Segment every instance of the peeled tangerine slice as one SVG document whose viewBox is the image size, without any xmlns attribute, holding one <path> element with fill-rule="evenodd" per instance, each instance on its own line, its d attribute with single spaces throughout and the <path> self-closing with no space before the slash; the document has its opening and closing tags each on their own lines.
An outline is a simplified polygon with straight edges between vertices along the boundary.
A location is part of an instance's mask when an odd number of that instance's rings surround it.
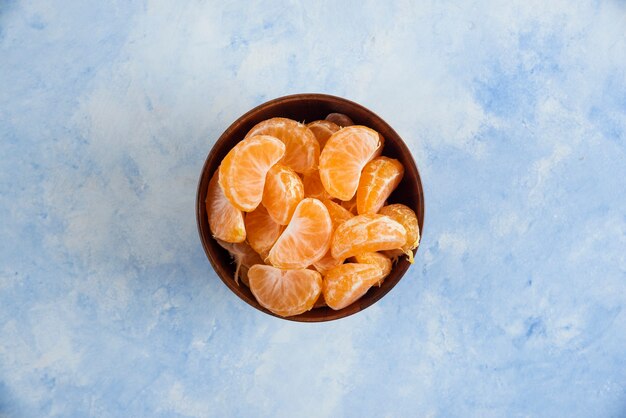
<svg viewBox="0 0 626 418">
<path fill-rule="evenodd" d="M 269 252 L 268 260 L 273 266 L 284 269 L 304 269 L 322 258 L 329 248 L 332 235 L 332 222 L 327 209 L 321 201 L 313 198 L 305 198 L 299 203 L 289 224 Z"/>
<path fill-rule="evenodd" d="M 328 139 L 333 133 L 337 132 L 341 128 L 336 124 L 327 120 L 319 120 L 308 123 L 307 126 L 314 134 L 318 142 L 320 147 L 320 151 L 323 149 Z"/>
<path fill-rule="evenodd" d="M 377 284 L 380 286 L 387 275 L 391 272 L 392 266 L 392 262 L 390 258 L 380 253 L 376 252 L 369 253 L 363 253 L 355 256 L 354 259 L 357 263 L 365 264 L 369 264 L 378 266 L 382 271 L 382 276 L 380 280 Z"/>
<path fill-rule="evenodd" d="M 333 197 L 345 201 L 350 200 L 356 192 L 363 167 L 373 158 L 381 146 L 379 134 L 370 128 L 356 125 L 341 129 L 329 138 L 320 156 L 319 169 L 321 182 L 328 193 Z"/>
<path fill-rule="evenodd" d="M 372 213 L 377 213 L 382 207 L 387 199 L 399 184 L 404 174 L 404 166 L 397 160 L 382 156 L 373 159 L 366 165 L 362 171 L 357 191 L 357 210 L 359 214 Z"/>
<path fill-rule="evenodd" d="M 360 298 L 374 285 L 380 282 L 384 277 L 383 270 L 375 264 L 367 264 L 347 263 L 336 267 L 327 272 L 324 277 L 323 290 L 323 295 L 326 303 L 331 309 L 338 310 L 344 308 Z"/>
<path fill-rule="evenodd" d="M 215 238 L 228 242 L 235 243 L 244 241 L 246 237 L 246 232 L 243 215 L 241 211 L 233 206 L 224 194 L 218 183 L 219 170 L 216 170 L 209 183 L 205 204 L 206 209 L 211 232 Z"/>
<path fill-rule="evenodd" d="M 246 138 L 257 135 L 270 135 L 278 139 L 284 143 L 286 147 L 285 153 L 282 163 L 288 166 L 298 173 L 304 173 L 317 168 L 320 153 L 319 144 L 312 131 L 303 124 L 287 118 L 272 118 L 261 122 L 254 126 L 247 134 Z"/>
<path fill-rule="evenodd" d="M 399 223 L 387 216 L 376 214 L 357 215 L 338 226 L 333 235 L 331 247 L 331 253 L 334 258 L 339 259 L 343 259 L 367 252 L 372 252 L 399 248 L 406 242 L 406 229 Z"/>
<path fill-rule="evenodd" d="M 281 164 L 276 164 L 268 171 L 265 182 L 265 186 L 262 199 L 262 204 L 275 222 L 281 225 L 287 225 L 293 214 L 298 204 L 304 197 L 304 187 L 301 179 L 293 170 L 288 167 Z"/>
<path fill-rule="evenodd" d="M 258 264 L 251 267 L 248 272 L 250 288 L 254 296 L 261 305 L 275 314 L 283 317 L 297 315 L 312 309 L 322 290 L 322 279 L 320 273 L 309 269 L 283 270 L 271 266 Z"/>
<path fill-rule="evenodd" d="M 268 213 L 264 206 L 259 205 L 255 210 L 246 214 L 245 221 L 245 226 L 247 233 L 247 240 L 250 245 L 262 258 L 266 258 L 270 250 L 280 235 L 283 229 L 281 225 L 277 224 Z"/>
<path fill-rule="evenodd" d="M 406 240 L 402 245 L 400 250 L 393 250 L 387 253 L 390 257 L 394 258 L 399 256 L 403 253 L 407 255 L 409 262 L 413 263 L 414 259 L 413 250 L 418 247 L 420 239 L 419 225 L 415 212 L 407 206 L 402 204 L 393 204 L 382 207 L 378 214 L 387 216 L 402 224 L 406 231 Z"/>
<path fill-rule="evenodd" d="M 218 244 L 228 251 L 231 256 L 236 263 L 236 267 L 234 279 L 237 284 L 240 277 L 245 285 L 249 287 L 249 283 L 247 277 L 247 272 L 250 267 L 256 264 L 262 264 L 263 261 L 256 251 L 246 242 L 236 243 L 230 243 L 217 239 Z"/>
<path fill-rule="evenodd" d="M 264 135 L 250 136 L 241 141 L 226 155 L 219 168 L 219 183 L 229 201 L 240 210 L 247 212 L 253 211 L 261 202 L 264 188 L 266 175 L 270 168 L 280 160 L 285 153 L 285 145 L 275 137 Z"/>
</svg>

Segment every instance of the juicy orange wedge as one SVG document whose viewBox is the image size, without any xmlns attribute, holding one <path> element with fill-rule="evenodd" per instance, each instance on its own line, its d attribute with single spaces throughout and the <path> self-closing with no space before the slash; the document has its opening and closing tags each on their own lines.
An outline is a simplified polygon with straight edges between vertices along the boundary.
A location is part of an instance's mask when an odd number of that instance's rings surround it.
<svg viewBox="0 0 626 418">
<path fill-rule="evenodd" d="M 332 135 L 328 140 L 320 156 L 319 167 L 320 179 L 326 190 L 332 197 L 345 201 L 350 200 L 356 193 L 362 169 L 375 155 L 381 145 L 379 134 L 375 131 L 364 126 L 355 125 L 340 130 Z"/>
<path fill-rule="evenodd" d="M 373 264 L 367 264 L 347 263 L 336 267 L 327 272 L 324 277 L 323 286 L 323 296 L 326 303 L 329 307 L 335 310 L 341 309 L 349 305 L 361 297 L 374 285 L 380 282 L 384 276 L 382 270 L 377 266 Z"/>
<path fill-rule="evenodd" d="M 356 196 L 357 210 L 359 214 L 376 213 L 381 209 L 387 199 L 399 184 L 404 174 L 404 166 L 397 160 L 382 156 L 375 158 L 366 164 L 361 174 Z"/>
<path fill-rule="evenodd" d="M 334 258 L 339 259 L 343 259 L 367 252 L 372 252 L 400 248 L 406 242 L 406 229 L 399 223 L 387 216 L 376 214 L 357 215 L 338 226 L 333 235 L 331 247 L 331 253 Z"/>
<path fill-rule="evenodd" d="M 307 126 L 313 133 L 318 141 L 320 147 L 320 151 L 323 149 L 328 139 L 333 133 L 337 132 L 341 128 L 336 124 L 327 120 L 319 120 L 308 123 Z"/>
<path fill-rule="evenodd" d="M 317 168 L 320 151 L 318 142 L 313 133 L 305 125 L 290 119 L 277 117 L 260 122 L 251 129 L 246 136 L 246 138 L 257 135 L 270 135 L 280 140 L 285 144 L 286 148 L 285 154 L 282 163 L 288 166 L 298 173 L 304 173 Z"/>
<path fill-rule="evenodd" d="M 305 195 L 307 197 L 312 197 L 320 200 L 329 199 L 333 198 L 328 193 L 321 182 L 319 174 L 319 170 L 313 170 L 303 175 L 303 183 Z"/>
<path fill-rule="evenodd" d="M 266 175 L 270 168 L 280 160 L 285 153 L 285 145 L 275 137 L 264 135 L 249 137 L 241 141 L 226 155 L 219 168 L 219 183 L 229 201 L 237 208 L 246 212 L 250 212 L 258 206 L 262 199 Z"/>
<path fill-rule="evenodd" d="M 399 223 L 406 229 L 406 237 L 405 241 L 401 246 L 402 253 L 406 254 L 409 262 L 413 263 L 414 259 L 413 250 L 418 247 L 420 239 L 420 234 L 418 220 L 414 211 L 407 206 L 402 204 L 393 204 L 382 207 L 378 214 L 387 216 Z M 397 252 L 393 252 L 388 255 L 395 257 L 399 255 Z"/>
<path fill-rule="evenodd" d="M 320 273 L 310 269 L 284 270 L 271 266 L 258 264 L 251 267 L 248 272 L 248 277 L 250 285 L 250 289 L 257 300 L 261 305 L 275 314 L 283 317 L 301 314 L 311 309 L 320 295 L 322 287 L 322 281 Z"/>
<path fill-rule="evenodd" d="M 216 170 L 209 183 L 205 204 L 210 228 L 211 232 L 215 238 L 228 242 L 234 243 L 244 241 L 246 237 L 246 231 L 242 212 L 231 204 L 224 194 L 218 183 L 219 174 L 219 170 Z"/>
<path fill-rule="evenodd" d="M 287 225 L 293 214 L 297 205 L 304 197 L 304 187 L 301 179 L 293 170 L 288 167 L 281 164 L 276 164 L 267 172 L 262 200 L 263 205 L 275 222 L 281 225 Z"/>
<path fill-rule="evenodd" d="M 365 253 L 357 255 L 353 257 L 357 263 L 366 264 L 370 264 L 378 266 L 382 272 L 382 276 L 380 280 L 377 284 L 380 286 L 385 277 L 391 272 L 392 266 L 392 262 L 390 258 L 380 253 L 376 252 L 369 253 Z"/>
<path fill-rule="evenodd" d="M 283 227 L 275 222 L 263 205 L 259 205 L 255 210 L 246 214 L 245 221 L 245 226 L 247 233 L 247 240 L 250 245 L 263 259 L 267 258 L 269 251 L 282 232 Z"/>
<path fill-rule="evenodd" d="M 328 211 L 322 202 L 313 198 L 305 198 L 299 203 L 289 224 L 278 239 L 270 251 L 267 259 L 273 266 L 284 269 L 303 269 L 321 259 L 328 250 L 332 236 L 332 222 Z"/>
<path fill-rule="evenodd" d="M 236 243 L 230 243 L 218 239 L 217 241 L 220 246 L 227 250 L 237 266 L 236 267 L 234 278 L 237 284 L 240 277 L 245 285 L 249 287 L 246 273 L 250 267 L 256 264 L 262 264 L 263 261 L 256 251 L 246 242 Z"/>
</svg>

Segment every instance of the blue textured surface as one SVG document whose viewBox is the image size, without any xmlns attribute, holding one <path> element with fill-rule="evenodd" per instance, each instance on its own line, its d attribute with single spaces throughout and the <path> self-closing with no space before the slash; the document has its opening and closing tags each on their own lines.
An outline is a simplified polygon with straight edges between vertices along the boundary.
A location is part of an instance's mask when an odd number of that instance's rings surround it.
<svg viewBox="0 0 626 418">
<path fill-rule="evenodd" d="M 265 3 L 216 2 L 94 2 L 0 1 L 0 416 L 269 417 L 319 416 L 324 417 L 625 417 L 626 408 L 626 4 L 622 1 L 535 1 L 501 2 L 482 0 L 471 2 L 342 2 Z M 236 117 L 265 100 L 296 92 L 326 92 L 358 101 L 384 117 L 408 142 L 423 176 L 427 205 L 424 238 L 414 266 L 389 295 L 363 313 L 337 322 L 311 325 L 285 322 L 254 311 L 230 293 L 213 272 L 199 244 L 194 217 L 195 188 L 202 164 L 215 139 Z"/>
</svg>

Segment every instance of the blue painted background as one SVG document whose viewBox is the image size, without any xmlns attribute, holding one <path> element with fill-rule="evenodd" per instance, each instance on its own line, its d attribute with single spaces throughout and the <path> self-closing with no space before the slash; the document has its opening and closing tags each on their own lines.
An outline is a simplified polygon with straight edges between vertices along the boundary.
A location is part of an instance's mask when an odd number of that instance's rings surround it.
<svg viewBox="0 0 626 418">
<path fill-rule="evenodd" d="M 622 1 L 514 1 L 349 2 L 119 1 L 102 2 L 0 1 L 0 417 L 256 417 L 364 417 L 626 417 L 626 4 Z M 296 92 L 327 92 L 360 102 L 384 117 L 407 140 L 423 177 L 427 205 L 424 237 L 414 267 L 386 298 L 357 316 L 326 324 L 301 324 L 278 320 L 253 310 L 231 294 L 212 271 L 197 238 L 194 210 L 195 188 L 204 159 L 217 137 L 237 116 L 268 99 Z"/>
</svg>

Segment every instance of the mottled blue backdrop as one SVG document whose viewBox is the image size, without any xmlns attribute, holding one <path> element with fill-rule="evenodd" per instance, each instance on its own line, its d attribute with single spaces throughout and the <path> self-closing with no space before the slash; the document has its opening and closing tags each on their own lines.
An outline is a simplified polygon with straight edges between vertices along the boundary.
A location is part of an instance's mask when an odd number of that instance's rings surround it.
<svg viewBox="0 0 626 418">
<path fill-rule="evenodd" d="M 626 417 L 626 3 L 620 0 L 363 2 L 109 1 L 0 1 L 0 417 Z M 381 302 L 357 315 L 324 325 L 291 323 L 262 314 L 240 301 L 218 280 L 203 252 L 196 231 L 194 204 L 197 181 L 204 159 L 218 136 L 238 115 L 269 99 L 296 92 L 325 92 L 358 101 L 384 117 L 408 142 L 423 177 L 427 208 L 421 248 L 408 274 Z"/>
</svg>

